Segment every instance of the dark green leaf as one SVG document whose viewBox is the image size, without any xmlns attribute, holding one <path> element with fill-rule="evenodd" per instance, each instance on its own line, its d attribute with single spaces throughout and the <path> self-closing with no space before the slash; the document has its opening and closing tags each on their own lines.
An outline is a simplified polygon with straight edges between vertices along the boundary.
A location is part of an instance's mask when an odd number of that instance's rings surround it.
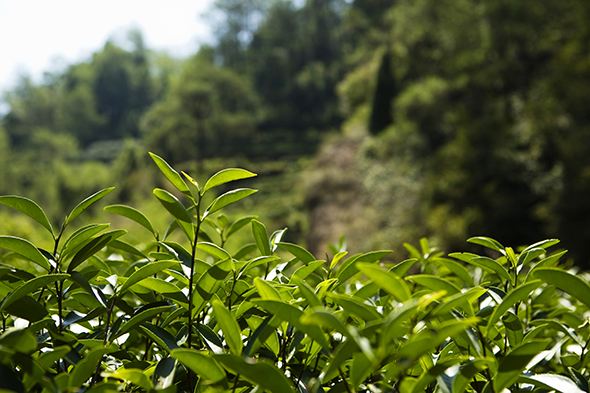
<svg viewBox="0 0 590 393">
<path fill-rule="evenodd" d="M 96 237 L 91 240 L 80 249 L 73 257 L 69 264 L 67 269 L 68 273 L 74 272 L 74 269 L 102 249 L 113 240 L 127 233 L 127 231 L 123 230 L 115 230 L 108 232 L 104 233 Z"/>
<path fill-rule="evenodd" d="M 247 361 L 237 356 L 233 355 L 219 354 L 221 355 L 215 355 L 215 359 L 219 361 L 224 367 L 235 374 L 239 374 L 243 378 L 260 387 L 273 393 L 295 393 L 293 386 L 283 373 L 273 365 L 259 361 L 255 363 Z"/>
<path fill-rule="evenodd" d="M 161 327 L 149 323 L 145 323 L 139 326 L 142 331 L 159 345 L 160 348 L 164 350 L 169 351 L 178 347 L 177 339 L 168 331 Z"/>
<path fill-rule="evenodd" d="M 158 307 L 153 307 L 142 311 L 135 315 L 121 326 L 121 328 L 117 331 L 116 335 L 113 335 L 112 339 L 122 335 L 130 330 L 134 327 L 143 322 L 149 320 L 155 316 L 170 311 L 174 307 L 170 306 L 160 306 Z"/>
</svg>

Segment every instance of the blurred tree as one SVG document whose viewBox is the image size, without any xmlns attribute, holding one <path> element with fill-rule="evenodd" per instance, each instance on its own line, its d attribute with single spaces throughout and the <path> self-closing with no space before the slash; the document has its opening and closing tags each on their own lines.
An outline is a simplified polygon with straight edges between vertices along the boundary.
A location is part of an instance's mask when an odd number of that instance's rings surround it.
<svg viewBox="0 0 590 393">
<path fill-rule="evenodd" d="M 209 157 L 215 157 L 239 154 L 245 154 L 253 143 L 253 136 L 257 119 L 258 103 L 256 96 L 246 80 L 230 70 L 220 68 L 211 63 L 209 57 L 196 55 L 187 62 L 178 78 L 174 80 L 168 95 L 148 112 L 142 122 L 149 148 L 164 155 L 173 161 L 198 160 Z"/>
</svg>

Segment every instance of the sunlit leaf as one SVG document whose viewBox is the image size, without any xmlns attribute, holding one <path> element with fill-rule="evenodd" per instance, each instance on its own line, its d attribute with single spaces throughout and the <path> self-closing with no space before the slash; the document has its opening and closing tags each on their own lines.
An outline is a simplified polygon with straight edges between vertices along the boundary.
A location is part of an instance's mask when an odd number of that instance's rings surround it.
<svg viewBox="0 0 590 393">
<path fill-rule="evenodd" d="M 65 220 L 64 225 L 67 225 L 92 205 L 100 200 L 115 189 L 114 187 L 110 187 L 101 190 L 91 195 L 82 201 L 77 205 L 72 210 L 68 215 Z"/>
<path fill-rule="evenodd" d="M 249 178 L 257 176 L 256 174 L 247 170 L 239 168 L 228 168 L 220 171 L 216 173 L 208 179 L 203 188 L 203 193 L 209 190 L 214 187 L 233 181 Z"/>
<path fill-rule="evenodd" d="M 46 229 L 48 230 L 50 234 L 54 235 L 52 226 L 47 216 L 41 207 L 37 203 L 30 199 L 24 197 L 13 195 L 8 195 L 6 196 L 0 196 L 0 204 L 2 204 L 17 210 L 30 217 Z"/>
<path fill-rule="evenodd" d="M 0 236 L 0 248 L 7 249 L 17 254 L 22 256 L 31 261 L 35 263 L 43 268 L 48 271 L 51 269 L 49 262 L 45 256 L 29 241 L 18 237 L 10 236 Z"/>
</svg>

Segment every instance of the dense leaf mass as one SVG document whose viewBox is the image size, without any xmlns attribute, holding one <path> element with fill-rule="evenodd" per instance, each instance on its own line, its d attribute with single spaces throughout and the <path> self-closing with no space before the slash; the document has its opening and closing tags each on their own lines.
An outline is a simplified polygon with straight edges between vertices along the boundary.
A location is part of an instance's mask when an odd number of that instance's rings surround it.
<svg viewBox="0 0 590 393">
<path fill-rule="evenodd" d="M 588 391 L 590 282 L 587 275 L 563 267 L 557 239 L 549 239 L 516 250 L 486 236 L 467 239 L 479 248 L 478 254 L 467 252 L 444 254 L 422 239 L 418 247 L 406 243 L 407 260 L 386 249 L 353 255 L 337 245 L 323 261 L 299 245 L 281 241 L 285 229 L 269 234 L 264 224 L 250 216 L 231 221 L 222 212 L 241 198 L 221 199 L 237 191 L 221 191 L 206 209 L 205 192 L 249 180 L 255 173 L 237 168 L 219 171 L 201 185 L 186 174 L 182 175 L 195 186 L 191 188 L 163 158 L 152 154 L 153 161 L 174 187 L 155 194 L 172 224 L 160 233 L 146 215 L 134 208 L 116 203 L 103 210 L 136 223 L 135 228 L 153 235 L 151 242 L 130 244 L 124 230 L 108 230 L 108 225 L 90 224 L 76 228 L 76 218 L 106 197 L 111 188 L 100 191 L 80 202 L 58 227 L 49 225 L 39 204 L 15 196 L 1 197 L 5 205 L 29 217 L 42 229 L 58 228 L 48 248 L 17 237 L 2 236 L 0 262 L 0 315 L 3 321 L 0 336 L 0 389 L 16 392 L 114 391 L 177 392 L 311 392 L 470 392 L 548 390 L 566 393 Z M 232 238 L 242 232 L 241 244 L 230 245 Z"/>
</svg>

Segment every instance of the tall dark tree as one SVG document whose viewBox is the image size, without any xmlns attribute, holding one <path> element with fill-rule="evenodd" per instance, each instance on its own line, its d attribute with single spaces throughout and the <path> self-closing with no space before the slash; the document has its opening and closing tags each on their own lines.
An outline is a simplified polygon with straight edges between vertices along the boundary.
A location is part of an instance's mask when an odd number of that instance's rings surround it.
<svg viewBox="0 0 590 393">
<path fill-rule="evenodd" d="M 393 103 L 396 93 L 396 84 L 391 62 L 392 54 L 390 50 L 386 50 L 382 56 L 377 75 L 377 79 L 371 107 L 371 111 L 368 128 L 371 133 L 376 134 L 382 131 L 393 122 Z"/>
</svg>

